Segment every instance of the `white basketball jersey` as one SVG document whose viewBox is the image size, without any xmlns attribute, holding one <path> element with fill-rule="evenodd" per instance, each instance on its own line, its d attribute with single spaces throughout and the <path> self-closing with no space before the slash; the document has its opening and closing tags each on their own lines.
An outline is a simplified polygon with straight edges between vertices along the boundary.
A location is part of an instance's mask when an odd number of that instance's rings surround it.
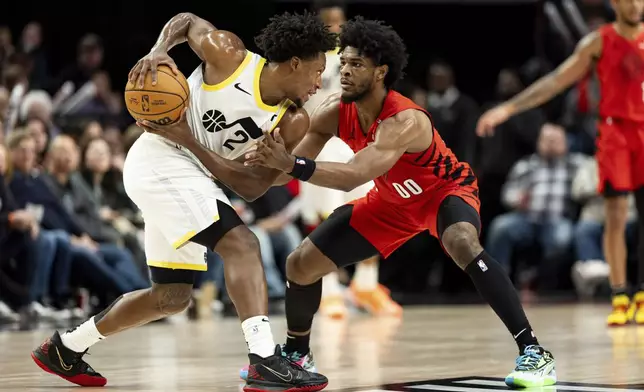
<svg viewBox="0 0 644 392">
<path fill-rule="evenodd" d="M 340 59 L 339 52 L 339 47 L 334 50 L 326 53 L 326 68 L 322 75 L 322 87 L 308 100 L 304 106 L 305 110 L 311 115 L 316 108 L 330 95 L 341 91 Z"/>
<path fill-rule="evenodd" d="M 255 141 L 263 139 L 263 131 L 272 131 L 292 104 L 288 99 L 275 106 L 270 106 L 264 103 L 261 98 L 259 82 L 261 72 L 265 64 L 266 60 L 257 54 L 247 51 L 247 55 L 239 67 L 225 80 L 215 85 L 209 85 L 205 83 L 203 75 L 204 68 L 200 66 L 192 73 L 188 79 L 190 90 L 190 102 L 187 118 L 194 135 L 201 144 L 225 158 L 233 160 L 254 148 Z"/>
</svg>

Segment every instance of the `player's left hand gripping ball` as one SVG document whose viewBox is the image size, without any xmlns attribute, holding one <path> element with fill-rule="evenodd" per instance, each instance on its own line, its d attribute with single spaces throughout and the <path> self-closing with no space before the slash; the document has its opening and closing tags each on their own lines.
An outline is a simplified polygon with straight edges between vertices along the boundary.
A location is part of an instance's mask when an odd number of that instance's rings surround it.
<svg viewBox="0 0 644 392">
<path fill-rule="evenodd" d="M 288 152 L 283 139 L 280 134 L 279 127 L 273 133 L 274 137 L 265 131 L 263 140 L 256 143 L 257 147 L 255 151 L 247 153 L 246 157 L 245 166 L 263 166 L 280 170 L 287 173 L 291 172 L 295 163 L 295 157 Z"/>
<path fill-rule="evenodd" d="M 163 137 L 174 143 L 185 147 L 189 147 L 189 144 L 195 141 L 195 139 L 187 120 L 186 116 L 187 108 L 184 108 L 178 121 L 167 125 L 161 125 L 145 120 L 137 121 L 137 125 L 142 128 L 147 132 L 153 133 Z"/>
</svg>

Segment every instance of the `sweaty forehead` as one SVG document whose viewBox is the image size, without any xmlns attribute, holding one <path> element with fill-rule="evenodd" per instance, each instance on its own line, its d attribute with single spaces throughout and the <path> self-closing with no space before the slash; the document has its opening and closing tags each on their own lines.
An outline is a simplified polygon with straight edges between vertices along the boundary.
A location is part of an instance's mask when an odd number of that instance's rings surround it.
<svg viewBox="0 0 644 392">
<path fill-rule="evenodd" d="M 371 59 L 365 56 L 356 48 L 348 46 L 340 53 L 341 60 L 346 61 L 359 61 L 364 63 L 368 65 L 374 65 Z"/>
</svg>

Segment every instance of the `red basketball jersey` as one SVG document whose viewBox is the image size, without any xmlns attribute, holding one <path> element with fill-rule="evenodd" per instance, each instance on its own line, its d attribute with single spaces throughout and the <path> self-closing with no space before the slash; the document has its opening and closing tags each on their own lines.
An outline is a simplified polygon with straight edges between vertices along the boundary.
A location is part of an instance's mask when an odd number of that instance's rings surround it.
<svg viewBox="0 0 644 392">
<path fill-rule="evenodd" d="M 610 117 L 639 122 L 644 122 L 644 32 L 633 40 L 626 39 L 617 32 L 612 24 L 606 24 L 599 29 L 602 41 L 602 52 L 596 66 L 600 87 L 601 96 L 599 106 L 600 116 L 605 118 Z"/>
<path fill-rule="evenodd" d="M 377 192 L 383 200 L 401 206 L 412 206 L 430 201 L 437 195 L 442 195 L 451 190 L 462 187 L 474 188 L 474 192 L 464 193 L 463 197 L 469 197 L 471 202 L 478 204 L 478 192 L 476 188 L 476 179 L 469 165 L 459 161 L 443 141 L 437 131 L 433 128 L 433 141 L 427 150 L 416 153 L 405 153 L 390 170 L 375 180 L 375 186 L 371 192 Z M 361 128 L 355 103 L 340 103 L 338 136 L 357 153 L 375 141 L 375 134 L 379 124 L 386 119 L 393 116 L 402 111 L 412 109 L 421 111 L 431 118 L 428 112 L 397 92 L 390 90 L 386 98 L 381 112 L 376 120 L 369 129 L 363 132 Z"/>
</svg>

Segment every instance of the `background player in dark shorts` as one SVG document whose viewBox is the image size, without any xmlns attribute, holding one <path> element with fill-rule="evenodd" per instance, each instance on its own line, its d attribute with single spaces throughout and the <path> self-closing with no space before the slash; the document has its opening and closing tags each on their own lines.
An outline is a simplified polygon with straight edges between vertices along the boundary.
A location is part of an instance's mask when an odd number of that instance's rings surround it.
<svg viewBox="0 0 644 392">
<path fill-rule="evenodd" d="M 426 112 L 390 88 L 401 76 L 406 62 L 405 45 L 394 30 L 378 22 L 357 18 L 344 25 L 340 36 L 342 95 L 329 97 L 314 113 L 306 136 L 292 155 L 287 152 L 278 131 L 258 144 L 257 151 L 246 154 L 248 165 L 261 165 L 278 169 L 296 178 L 322 186 L 346 191 L 373 179 L 376 185 L 368 195 L 338 209 L 309 236 L 288 258 L 286 304 L 288 337 L 284 352 L 306 367 L 312 365 L 309 340 L 313 317 L 319 306 L 322 287 L 320 278 L 339 267 L 349 265 L 379 253 L 386 256 L 418 232 L 428 230 L 440 239 L 444 248 L 471 278 L 482 296 L 492 307 L 514 337 L 520 350 L 516 368 L 505 380 L 508 385 L 518 387 L 549 385 L 556 383 L 554 356 L 540 346 L 528 321 L 512 284 L 501 266 L 484 251 L 478 240 L 479 224 L 476 179 L 468 165 L 457 160 L 440 138 Z M 347 164 L 313 161 L 328 139 L 336 134 L 357 153 Z"/>
</svg>

